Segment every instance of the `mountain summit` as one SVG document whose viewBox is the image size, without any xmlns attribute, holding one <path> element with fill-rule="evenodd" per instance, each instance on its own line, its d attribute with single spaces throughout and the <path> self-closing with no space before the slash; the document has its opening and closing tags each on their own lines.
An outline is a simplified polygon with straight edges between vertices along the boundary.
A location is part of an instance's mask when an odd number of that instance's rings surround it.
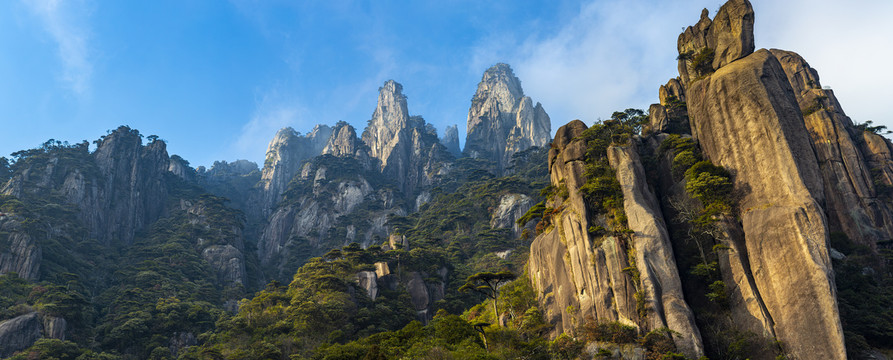
<svg viewBox="0 0 893 360">
<path fill-rule="evenodd" d="M 551 139 L 551 120 L 539 102 L 534 105 L 530 97 L 524 95 L 520 82 L 508 64 L 499 63 L 486 70 L 471 102 L 467 120 L 467 133 L 464 151 L 469 157 L 490 159 L 494 160 L 499 171 L 504 170 L 508 165 L 512 155 L 531 146 L 545 146 Z"/>
</svg>

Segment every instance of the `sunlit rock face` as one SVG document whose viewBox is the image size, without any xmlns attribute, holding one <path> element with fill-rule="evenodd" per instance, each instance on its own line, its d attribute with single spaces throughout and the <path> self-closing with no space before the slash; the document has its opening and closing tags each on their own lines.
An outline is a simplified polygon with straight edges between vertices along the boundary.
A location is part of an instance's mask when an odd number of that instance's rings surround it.
<svg viewBox="0 0 893 360">
<path fill-rule="evenodd" d="M 750 278 L 742 277 L 737 280 L 751 282 L 749 289 L 762 306 L 749 308 L 754 318 L 761 319 L 755 333 L 772 334 L 784 344 L 784 351 L 797 358 L 846 358 L 828 246 L 829 224 L 841 221 L 827 218 L 824 206 L 836 204 L 845 198 L 855 199 L 850 188 L 842 192 L 825 186 L 837 176 L 826 174 L 837 170 L 827 161 L 838 156 L 831 152 L 814 149 L 814 137 L 827 140 L 819 129 L 835 127 L 832 122 L 811 121 L 806 126 L 798 97 L 792 85 L 802 88 L 802 82 L 795 77 L 790 80 L 784 68 L 792 70 L 798 65 L 796 59 L 786 58 L 784 67 L 776 55 L 789 55 L 762 49 L 753 53 L 753 12 L 748 0 L 732 0 L 725 4 L 712 21 L 704 13 L 697 25 L 688 28 L 679 38 L 678 46 L 680 53 L 696 57 L 680 56 L 679 68 L 685 89 L 685 95 L 692 133 L 707 158 L 733 172 L 739 199 L 743 246 Z M 706 48 L 715 53 L 711 62 L 696 55 Z"/>
<path fill-rule="evenodd" d="M 448 169 L 446 163 L 451 157 L 436 135 L 436 130 L 420 116 L 409 116 L 406 98 L 399 83 L 389 79 L 379 90 L 378 103 L 368 124 L 362 135 L 362 140 L 369 149 L 369 156 L 377 161 L 382 175 L 395 181 L 399 189 L 406 197 L 412 197 L 421 189 L 432 184 L 437 177 L 446 173 Z"/>
<path fill-rule="evenodd" d="M 609 147 L 606 155 L 623 191 L 624 210 L 629 219 L 630 235 L 594 235 L 590 229 L 605 222 L 604 218 L 590 209 L 581 190 L 587 179 L 585 173 L 585 157 L 587 146 L 580 136 L 588 127 L 576 119 L 558 129 L 549 154 L 550 177 L 553 187 L 567 186 L 567 199 L 555 196 L 548 200 L 546 207 L 561 210 L 551 216 L 551 225 L 538 235 L 532 244 L 528 265 L 528 272 L 547 320 L 556 326 L 554 334 L 570 331 L 590 316 L 600 322 L 618 321 L 636 327 L 645 332 L 664 327 L 673 330 L 673 339 L 678 349 L 691 358 L 703 355 L 703 344 L 692 313 L 684 298 L 670 240 L 656 196 L 647 183 L 635 140 L 628 145 Z M 636 266 L 640 273 L 638 279 L 631 277 L 626 269 Z"/>
<path fill-rule="evenodd" d="M 464 153 L 471 157 L 488 159 L 494 161 L 498 171 L 502 171 L 509 165 L 512 154 L 533 146 L 545 146 L 551 139 L 551 120 L 539 102 L 534 105 L 532 99 L 524 95 L 520 82 L 509 65 L 501 63 L 493 66 L 485 72 L 472 101 L 467 120 L 467 132 Z"/>
</svg>

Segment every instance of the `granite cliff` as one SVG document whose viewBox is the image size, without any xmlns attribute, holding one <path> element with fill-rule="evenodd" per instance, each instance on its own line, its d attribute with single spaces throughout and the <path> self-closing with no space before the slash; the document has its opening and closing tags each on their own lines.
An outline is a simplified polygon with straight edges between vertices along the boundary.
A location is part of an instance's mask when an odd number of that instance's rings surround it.
<svg viewBox="0 0 893 360">
<path fill-rule="evenodd" d="M 486 70 L 471 102 L 467 122 L 467 132 L 464 153 L 470 157 L 487 159 L 495 162 L 497 172 L 502 172 L 508 165 L 512 154 L 533 146 L 544 146 L 549 142 L 551 133 L 551 121 L 540 103 L 533 104 L 531 98 L 524 95 L 520 81 L 514 74 L 510 66 L 503 63 L 499 63 Z"/>
</svg>

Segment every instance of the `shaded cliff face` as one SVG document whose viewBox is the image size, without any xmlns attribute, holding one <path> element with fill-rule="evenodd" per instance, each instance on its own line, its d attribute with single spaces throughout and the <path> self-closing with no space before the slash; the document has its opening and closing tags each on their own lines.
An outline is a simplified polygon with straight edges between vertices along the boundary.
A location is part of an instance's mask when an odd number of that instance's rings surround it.
<svg viewBox="0 0 893 360">
<path fill-rule="evenodd" d="M 123 126 L 99 140 L 96 151 L 88 154 L 86 142 L 69 147 L 53 146 L 31 150 L 16 165 L 12 178 L 0 189 L 0 193 L 21 198 L 44 198 L 58 195 L 64 202 L 79 208 L 78 216 L 90 231 L 90 236 L 106 244 L 126 245 L 132 243 L 135 232 L 144 228 L 163 215 L 168 194 L 164 178 L 168 171 L 170 162 L 164 141 L 152 141 L 143 147 L 142 138 L 138 131 Z"/>
<path fill-rule="evenodd" d="M 538 228 L 545 227 L 532 244 L 528 271 L 547 320 L 556 325 L 555 332 L 570 331 L 588 317 L 593 317 L 599 321 L 618 321 L 638 327 L 643 333 L 666 326 L 674 331 L 673 339 L 678 349 L 691 357 L 703 355 L 703 345 L 692 314 L 683 298 L 681 285 L 663 218 L 655 197 L 645 180 L 634 139 L 626 146 L 608 148 L 606 154 L 595 155 L 606 157 L 615 174 L 623 199 L 622 210 L 628 220 L 628 230 L 618 230 L 626 225 L 615 224 L 602 213 L 594 210 L 583 189 L 590 180 L 586 171 L 592 155 L 585 138 L 586 125 L 576 120 L 558 129 L 549 154 L 549 164 L 552 186 L 567 189 L 567 196 L 554 195 L 546 203 L 548 214 Z M 592 230 L 615 226 L 614 230 Z"/>
<path fill-rule="evenodd" d="M 869 143 L 860 138 L 864 132 L 869 136 L 876 135 L 855 128 L 840 106 L 832 90 L 822 88 L 817 71 L 809 66 L 807 62 L 796 53 L 772 48 L 771 53 L 779 60 L 792 87 L 814 147 L 824 186 L 825 200 L 824 208 L 828 216 L 830 232 L 844 232 L 850 240 L 876 249 L 878 242 L 893 238 L 893 213 L 888 202 L 879 199 L 871 173 L 873 166 L 864 159 L 872 157 L 870 151 L 863 153 L 859 143 Z"/>
<path fill-rule="evenodd" d="M 169 161 L 165 142 L 156 140 L 142 147 L 142 138 L 136 130 L 119 128 L 100 143 L 93 155 L 102 177 L 99 189 L 99 211 L 93 207 L 95 203 L 82 189 L 88 189 L 80 177 L 68 178 L 64 186 L 68 187 L 69 201 L 77 203 L 100 242 L 116 241 L 126 244 L 131 243 L 135 232 L 144 228 L 163 215 L 168 194 L 163 176 L 168 172 Z"/>
<path fill-rule="evenodd" d="M 312 159 L 306 163 L 285 193 L 281 205 L 275 209 L 262 231 L 258 244 L 258 257 L 270 276 L 277 279 L 287 280 L 299 266 L 310 257 L 321 255 L 330 249 L 356 242 L 366 246 L 370 245 L 375 237 L 386 238 L 388 234 L 387 219 L 390 214 L 404 214 L 402 198 L 395 191 L 383 187 L 381 176 L 376 169 L 366 170 L 360 161 L 352 156 L 337 157 L 329 155 L 324 155 Z"/>
<path fill-rule="evenodd" d="M 694 49 L 712 48 L 716 55 L 708 66 L 708 57 L 697 60 L 680 60 L 680 75 L 686 85 L 685 94 L 693 134 L 707 158 L 732 171 L 735 187 L 740 194 L 739 203 L 743 242 L 753 279 L 754 290 L 765 306 L 766 314 L 754 313 L 755 318 L 768 317 L 766 333 L 775 333 L 786 352 L 798 358 L 846 358 L 828 247 L 828 222 L 822 206 L 828 193 L 824 186 L 822 173 L 795 94 L 782 65 L 771 52 L 762 49 L 752 54 L 752 11 L 747 0 L 734 0 L 724 5 L 711 23 L 704 13 L 696 26 L 688 28 L 679 38 L 680 55 Z"/>
<path fill-rule="evenodd" d="M 0 274 L 5 274 L 10 272 L 14 272 L 24 279 L 33 280 L 39 280 L 40 268 L 42 260 L 42 251 L 37 241 L 32 238 L 17 219 L 13 219 L 12 216 L 4 216 L 0 218 L 0 232 L 6 233 L 3 240 L 4 244 L 2 251 L 0 251 Z"/>
<path fill-rule="evenodd" d="M 312 131 L 305 135 L 298 134 L 295 130 L 289 127 L 279 130 L 270 143 L 267 150 L 265 162 L 262 171 L 260 186 L 263 190 L 262 211 L 264 216 L 268 216 L 280 199 L 281 195 L 287 188 L 289 182 L 299 171 L 303 161 L 321 154 L 333 133 L 333 129 L 325 125 L 317 125 Z"/>
<path fill-rule="evenodd" d="M 460 157 L 461 154 L 458 129 L 457 125 L 452 125 L 454 126 L 449 126 L 445 129 L 443 138 L 441 138 L 441 142 L 444 146 L 454 157 Z"/>
<path fill-rule="evenodd" d="M 550 141 L 551 121 L 540 103 L 533 104 L 532 100 L 524 95 L 519 80 L 507 64 L 500 63 L 490 68 L 485 72 L 472 101 L 468 116 L 466 141 L 464 153 L 475 158 L 482 158 L 495 161 L 498 171 L 504 170 L 509 164 L 512 154 L 533 146 L 544 146 Z"/>
</svg>

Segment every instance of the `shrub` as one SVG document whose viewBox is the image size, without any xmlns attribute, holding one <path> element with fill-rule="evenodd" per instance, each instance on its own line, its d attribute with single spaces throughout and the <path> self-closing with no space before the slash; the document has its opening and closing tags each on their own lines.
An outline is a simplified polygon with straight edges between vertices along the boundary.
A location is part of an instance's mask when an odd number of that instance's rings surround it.
<svg viewBox="0 0 893 360">
<path fill-rule="evenodd" d="M 635 327 L 626 325 L 617 321 L 604 323 L 598 323 L 594 318 L 590 317 L 584 322 L 582 331 L 584 337 L 588 342 L 595 341 L 599 341 L 610 342 L 618 344 L 631 343 L 635 343 L 637 338 L 637 330 Z"/>
<path fill-rule="evenodd" d="M 705 46 L 692 56 L 690 65 L 690 69 L 696 73 L 700 77 L 705 76 L 715 71 L 712 65 L 715 55 L 714 49 Z"/>
</svg>

